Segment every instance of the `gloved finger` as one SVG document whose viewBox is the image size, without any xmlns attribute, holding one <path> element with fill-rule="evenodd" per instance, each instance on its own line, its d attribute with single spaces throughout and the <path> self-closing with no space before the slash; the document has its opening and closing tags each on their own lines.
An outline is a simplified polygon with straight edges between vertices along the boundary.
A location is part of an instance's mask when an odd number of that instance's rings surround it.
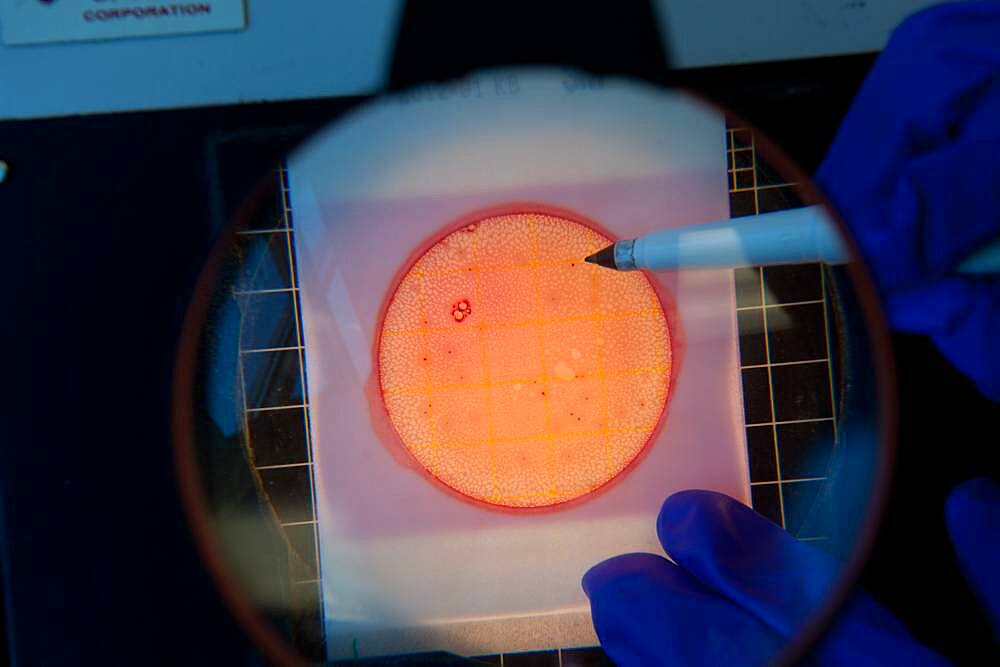
<svg viewBox="0 0 1000 667">
<path fill-rule="evenodd" d="M 734 602 L 783 636 L 792 637 L 823 607 L 841 572 L 839 564 L 827 554 L 795 539 L 790 534 L 744 505 L 725 495 L 710 491 L 692 490 L 674 494 L 665 501 L 658 518 L 657 531 L 664 548 L 677 564 L 707 588 Z M 814 657 L 822 664 L 881 665 L 905 661 L 910 664 L 927 665 L 948 664 L 942 658 L 912 640 L 902 623 L 868 596 L 858 593 L 819 646 Z"/>
<path fill-rule="evenodd" d="M 773 659 L 784 644 L 784 640 L 749 613 L 700 584 L 677 566 L 657 554 L 633 553 L 612 558 L 595 566 L 584 575 L 582 585 L 590 600 L 593 622 L 604 651 L 620 666 L 639 665 L 762 665 Z"/>
<path fill-rule="evenodd" d="M 657 533 L 666 552 L 686 571 L 707 587 L 734 601 L 784 636 L 793 635 L 826 598 L 837 579 L 839 567 L 832 557 L 797 540 L 784 530 L 729 496 L 711 491 L 691 490 L 673 494 L 663 504 L 657 522 Z"/>
<path fill-rule="evenodd" d="M 916 244 L 913 266 L 920 272 L 913 276 L 899 275 L 883 275 L 878 282 L 889 287 L 895 282 L 911 285 L 914 280 L 952 276 L 957 266 L 970 255 L 1000 235 L 1000 188 L 995 187 L 1000 180 L 1000 162 L 996 158 L 1000 151 L 1000 92 L 1000 83 L 993 83 L 987 99 L 980 103 L 977 113 L 986 112 L 995 120 L 991 128 L 979 130 L 984 136 L 963 136 L 913 157 L 903 165 L 896 199 L 886 202 L 895 205 L 910 199 L 915 209 L 912 219 L 906 219 L 893 243 L 903 243 L 910 239 Z M 890 219 L 900 221 L 899 211 L 888 210 Z M 970 127 L 955 130 L 971 134 Z"/>
<path fill-rule="evenodd" d="M 980 94 L 996 83 L 995 73 L 1000 64 L 1000 45 L 995 38 L 1000 26 L 1000 5 L 995 2 L 963 2 L 935 6 L 909 16 L 893 33 L 887 46 L 875 64 L 849 110 L 817 175 L 838 205 L 845 199 L 857 198 L 868 202 L 888 199 L 900 168 L 914 155 L 944 144 L 962 134 L 955 130 L 967 122 L 974 131 L 985 126 L 970 116 L 976 113 Z M 995 132 L 995 123 L 989 122 L 984 125 Z M 880 211 L 873 221 L 885 220 Z"/>
<path fill-rule="evenodd" d="M 961 263 L 1000 235 L 1000 191 L 994 185 L 1000 178 L 1000 162 L 994 159 L 1000 150 L 1000 126 L 995 126 L 989 136 L 972 136 L 935 147 L 923 146 L 919 154 L 909 154 L 917 149 L 911 146 L 905 149 L 907 154 L 893 156 L 900 162 L 892 171 L 881 174 L 883 180 L 873 192 L 846 189 L 844 181 L 851 178 L 826 167 L 819 176 L 846 217 L 863 253 L 870 262 L 875 281 L 883 292 L 890 293 L 898 289 L 954 275 Z M 988 110 L 993 117 L 1000 117 L 1000 86 L 999 82 L 991 90 Z M 860 151 L 860 146 L 839 149 L 835 145 L 830 155 L 849 150 Z"/>
<path fill-rule="evenodd" d="M 673 494 L 663 504 L 657 521 L 657 532 L 664 549 L 686 571 L 707 587 L 734 601 L 785 636 L 791 636 L 826 602 L 841 574 L 841 565 L 828 554 L 796 539 L 783 529 L 729 496 L 706 490 L 690 490 Z M 884 614 L 875 614 L 871 620 L 888 629 L 904 630 L 896 619 L 883 610 Z M 858 612 L 871 613 L 863 602 L 856 602 L 855 607 Z"/>
<path fill-rule="evenodd" d="M 1000 347 L 995 343 L 996 332 L 1000 332 L 1000 278 L 984 277 L 950 278 L 934 283 L 895 292 L 886 305 L 888 318 L 895 328 L 905 331 L 929 335 L 944 355 L 960 370 L 973 380 L 984 394 L 994 400 L 1000 400 L 1000 373 L 995 372 L 1000 366 Z"/>
<path fill-rule="evenodd" d="M 1000 641 L 1000 486 L 984 477 L 962 482 L 948 497 L 945 510 L 946 524 L 961 567 L 968 582 L 985 610 L 994 634 Z"/>
</svg>

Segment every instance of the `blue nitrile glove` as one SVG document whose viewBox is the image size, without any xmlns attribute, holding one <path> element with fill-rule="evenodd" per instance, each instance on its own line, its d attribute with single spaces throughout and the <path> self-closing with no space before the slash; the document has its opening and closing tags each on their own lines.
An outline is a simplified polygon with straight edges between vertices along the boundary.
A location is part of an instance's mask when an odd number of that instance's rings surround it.
<svg viewBox="0 0 1000 667">
<path fill-rule="evenodd" d="M 656 525 L 660 542 L 677 564 L 657 555 L 636 553 L 615 557 L 593 567 L 582 580 L 591 604 L 593 623 L 605 651 L 618 665 L 760 665 L 770 662 L 825 600 L 842 569 L 830 555 L 796 539 L 776 525 L 730 497 L 711 491 L 691 490 L 669 496 L 662 508 Z M 819 665 L 946 665 L 948 661 L 913 641 L 901 623 L 870 597 L 860 592 L 852 600 L 812 656 Z M 984 552 L 979 552 L 975 570 L 994 584 L 998 583 Z M 996 533 L 992 544 L 1000 548 Z"/>
<path fill-rule="evenodd" d="M 947 528 L 961 568 L 967 581 L 986 612 L 994 636 L 1000 643 L 1000 485 L 982 477 L 961 483 L 947 498 L 945 516 Z"/>
<path fill-rule="evenodd" d="M 891 326 L 899 330 L 928 335 L 951 362 L 976 382 L 983 394 L 1000 401 L 1000 277 L 958 277 L 955 265 L 1000 232 L 1000 1 L 954 3 L 936 6 L 911 16 L 896 29 L 856 97 L 816 175 L 817 182 L 843 216 L 870 265 Z"/>
</svg>

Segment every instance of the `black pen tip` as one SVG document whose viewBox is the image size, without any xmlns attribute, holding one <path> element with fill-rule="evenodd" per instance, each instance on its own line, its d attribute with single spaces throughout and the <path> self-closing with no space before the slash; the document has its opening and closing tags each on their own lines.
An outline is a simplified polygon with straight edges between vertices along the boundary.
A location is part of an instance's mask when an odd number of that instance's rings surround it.
<svg viewBox="0 0 1000 667">
<path fill-rule="evenodd" d="M 593 254 L 585 258 L 585 261 L 600 266 L 611 269 L 617 269 L 614 256 L 614 243 Z"/>
</svg>

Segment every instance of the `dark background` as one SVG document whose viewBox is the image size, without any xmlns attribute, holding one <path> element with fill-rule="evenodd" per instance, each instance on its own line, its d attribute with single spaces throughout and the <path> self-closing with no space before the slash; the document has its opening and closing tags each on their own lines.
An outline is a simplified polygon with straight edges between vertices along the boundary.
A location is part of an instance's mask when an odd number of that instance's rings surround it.
<svg viewBox="0 0 1000 667">
<path fill-rule="evenodd" d="M 213 583 L 198 558 L 181 507 L 174 474 L 170 434 L 171 374 L 180 325 L 198 272 L 227 213 L 220 208 L 211 151 L 219 137 L 252 129 L 317 127 L 359 101 L 340 99 L 0 123 L 0 150 L 12 169 L 0 192 L 8 290 L 6 410 L 0 466 L 0 552 L 7 644 L 1 648 L 19 664 L 255 664 L 263 661 L 224 608 Z M 434 45 L 441 31 L 464 20 L 453 5 L 445 21 L 423 2 L 406 10 L 389 86 L 450 77 L 486 64 L 552 62 L 688 85 L 753 122 L 811 173 L 819 162 L 874 54 L 671 72 L 645 4 L 630 5 L 610 22 L 604 12 L 539 10 L 515 2 L 496 7 L 492 30 L 444 55 Z M 996 410 L 921 337 L 895 336 L 901 423 L 897 473 L 888 514 L 862 584 L 902 618 L 919 640 L 964 663 L 979 663 L 997 648 L 953 560 L 943 521 L 944 496 L 962 478 L 997 473 Z M 538 29 L 510 40 L 516 17 L 531 11 Z M 555 25 L 576 43 L 602 44 L 600 48 L 552 48 Z M 248 193 L 263 174 L 230 174 Z"/>
</svg>

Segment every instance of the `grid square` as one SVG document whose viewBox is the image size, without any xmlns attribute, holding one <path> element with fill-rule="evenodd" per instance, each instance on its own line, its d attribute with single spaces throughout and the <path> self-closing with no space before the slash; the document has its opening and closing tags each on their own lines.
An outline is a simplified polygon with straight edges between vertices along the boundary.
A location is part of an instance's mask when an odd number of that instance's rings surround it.
<svg viewBox="0 0 1000 667">
<path fill-rule="evenodd" d="M 626 468 L 637 456 L 648 441 L 650 431 L 636 431 L 628 433 L 617 433 L 609 436 L 609 456 L 610 474 L 616 475 Z"/>
<path fill-rule="evenodd" d="M 431 414 L 434 424 L 435 441 L 444 444 L 475 442 L 485 442 L 489 436 L 489 398 L 486 388 L 464 388 L 456 390 L 433 391 L 430 396 Z"/>
<path fill-rule="evenodd" d="M 757 190 L 758 211 L 761 213 L 798 208 L 804 205 L 798 186 L 794 185 L 773 187 Z"/>
<path fill-rule="evenodd" d="M 305 429 L 305 416 L 303 407 L 247 413 L 248 439 L 252 444 L 253 461 L 256 466 L 278 465 L 304 462 L 308 460 Z"/>
<path fill-rule="evenodd" d="M 391 391 L 407 387 L 425 386 L 430 366 L 428 353 L 424 347 L 428 347 L 423 335 L 416 333 L 401 333 L 383 337 L 379 358 L 379 375 L 383 390 Z"/>
<path fill-rule="evenodd" d="M 302 393 L 299 355 L 297 349 L 288 351 L 264 352 L 242 355 L 243 370 L 247 407 L 251 408 L 272 407 L 302 403 Z"/>
<path fill-rule="evenodd" d="M 592 272 L 597 269 L 581 261 L 569 268 L 568 264 L 561 270 L 545 272 L 545 279 L 539 281 L 539 303 L 541 319 L 548 320 L 570 317 L 588 317 L 594 314 L 597 308 L 594 301 Z M 547 271 L 545 266 L 538 271 Z"/>
<path fill-rule="evenodd" d="M 553 217 L 546 217 L 535 224 L 536 259 L 541 262 L 578 258 L 577 266 L 588 267 L 582 262 L 583 258 L 610 244 L 610 240 L 589 228 L 585 228 L 577 223 Z"/>
<path fill-rule="evenodd" d="M 239 235 L 234 246 L 235 260 L 240 268 L 237 284 L 240 291 L 252 291 L 282 289 L 292 288 L 292 277 L 289 261 L 288 235 L 284 232 L 267 233 Z"/>
<path fill-rule="evenodd" d="M 603 313 L 619 313 L 663 309 L 655 292 L 643 275 L 633 272 L 622 272 L 610 271 L 591 266 L 591 270 L 596 272 L 597 286 L 598 309 Z"/>
<path fill-rule="evenodd" d="M 476 226 L 474 235 L 475 257 L 481 268 L 494 268 L 499 261 L 506 265 L 529 265 L 533 258 L 530 244 L 524 242 L 522 238 L 525 232 L 524 223 L 518 220 L 519 216 L 504 216 L 490 220 L 490 224 Z"/>
<path fill-rule="evenodd" d="M 632 376 L 605 377 L 605 388 L 608 405 L 608 428 L 612 430 L 652 428 L 657 424 L 662 413 L 666 389 L 666 377 L 662 375 L 646 374 L 638 377 Z"/>
<path fill-rule="evenodd" d="M 390 331 L 404 329 L 411 329 L 418 326 L 427 326 L 426 320 L 422 320 L 422 299 L 421 294 L 423 290 L 422 281 L 414 280 L 404 280 L 397 287 L 393 295 L 383 321 L 382 329 Z"/>
<path fill-rule="evenodd" d="M 771 371 L 774 388 L 775 412 L 775 421 L 787 421 L 831 417 L 832 408 L 830 396 L 829 375 L 827 362 L 818 362 L 780 366 L 773 366 Z"/>
<path fill-rule="evenodd" d="M 763 309 L 758 307 L 753 309 L 737 311 L 739 348 L 741 366 L 757 365 L 767 363 L 767 351 L 765 346 Z"/>
<path fill-rule="evenodd" d="M 738 308 L 740 307 L 761 306 L 761 276 L 759 267 L 745 267 L 735 269 L 734 274 L 736 293 L 736 304 Z"/>
<path fill-rule="evenodd" d="M 427 357 L 428 381 L 433 389 L 444 386 L 455 385 L 481 384 L 485 382 L 482 341 L 480 339 L 480 332 L 469 323 L 453 323 L 447 331 L 433 331 L 427 334 Z M 414 358 L 410 363 L 418 363 Z M 421 356 L 419 363 L 424 364 Z"/>
<path fill-rule="evenodd" d="M 823 303 L 792 306 L 773 307 L 768 309 L 767 316 L 768 341 L 772 363 L 791 362 L 822 359 L 826 359 L 826 328 Z"/>
<path fill-rule="evenodd" d="M 532 269 L 524 267 L 481 270 L 479 280 L 479 299 L 482 303 L 475 300 L 471 303 L 473 323 L 482 323 L 489 327 L 497 324 L 516 323 L 526 324 L 537 320 L 536 304 L 535 279 Z"/>
<path fill-rule="evenodd" d="M 438 448 L 436 461 L 430 468 L 433 475 L 452 487 L 467 495 L 479 498 L 487 498 L 493 496 L 495 492 L 491 480 L 493 473 L 493 453 L 490 445 L 483 443 L 468 443 Z"/>
<path fill-rule="evenodd" d="M 735 188 L 740 189 L 750 188 L 754 187 L 754 175 L 752 170 L 739 170 L 734 172 L 735 182 Z"/>
<path fill-rule="evenodd" d="M 260 193 L 256 209 L 247 221 L 245 229 L 250 230 L 277 229 L 286 227 L 284 220 L 284 203 L 281 192 L 279 179 L 272 179 Z M 229 215 L 233 215 L 237 212 L 233 210 Z"/>
<path fill-rule="evenodd" d="M 757 211 L 756 200 L 753 191 L 730 192 L 730 209 L 731 217 L 734 218 L 756 215 Z"/>
<path fill-rule="evenodd" d="M 771 422 L 772 418 L 770 391 L 767 368 L 754 368 L 742 370 L 742 383 L 745 424 L 755 424 Z"/>
<path fill-rule="evenodd" d="M 272 292 L 250 294 L 238 296 L 242 316 L 240 327 L 240 346 L 242 350 L 297 346 L 292 292 Z"/>
<path fill-rule="evenodd" d="M 741 169 L 753 167 L 753 151 L 750 149 L 736 149 L 732 151 L 733 159 L 733 164 L 736 169 Z"/>
<path fill-rule="evenodd" d="M 265 469 L 258 471 L 265 492 L 281 522 L 286 523 L 312 520 L 313 514 L 310 481 L 311 466 L 303 465 L 294 467 Z"/>
<path fill-rule="evenodd" d="M 526 381 L 542 377 L 541 355 L 538 350 L 538 331 L 536 325 L 518 325 L 499 327 L 485 328 L 482 333 L 486 349 L 487 371 L 490 382 L 507 381 Z"/>
<path fill-rule="evenodd" d="M 428 445 L 434 441 L 434 400 L 431 394 L 426 392 L 397 394 L 389 393 L 383 394 L 383 400 L 390 415 L 397 415 L 401 417 L 392 421 L 401 438 L 408 447 Z"/>
<path fill-rule="evenodd" d="M 746 434 L 751 482 L 762 482 L 775 481 L 777 477 L 774 430 L 771 425 L 746 428 Z"/>
<path fill-rule="evenodd" d="M 777 426 L 777 440 L 783 478 L 823 477 L 828 474 L 834 447 L 834 430 L 832 421 L 783 424 Z"/>
<path fill-rule="evenodd" d="M 606 470 L 608 465 L 605 435 L 589 435 L 557 438 L 552 441 L 552 460 L 555 483 L 558 488 L 569 490 L 575 493 L 587 492 L 599 486 L 607 479 Z"/>
<path fill-rule="evenodd" d="M 732 130 L 733 144 L 734 149 L 750 147 L 753 145 L 753 139 L 752 130 L 745 128 L 741 128 Z"/>
<path fill-rule="evenodd" d="M 823 299 L 822 282 L 819 264 L 813 263 L 806 264 L 793 264 L 769 266 L 764 268 L 764 283 L 765 297 L 768 304 L 780 304 Z"/>
<path fill-rule="evenodd" d="M 315 578 L 317 572 L 314 527 L 312 523 L 299 525 L 285 526 L 284 531 L 295 554 L 305 567 L 305 578 Z"/>
<path fill-rule="evenodd" d="M 563 380 L 580 375 L 587 376 L 597 372 L 600 365 L 602 351 L 594 332 L 598 325 L 594 322 L 569 321 L 544 324 L 541 328 L 544 353 L 545 372 L 548 376 Z"/>
<path fill-rule="evenodd" d="M 768 164 L 763 160 L 758 160 L 756 165 L 757 177 L 757 182 L 758 186 L 765 186 L 791 184 L 790 180 L 779 173 L 775 168 Z"/>
<path fill-rule="evenodd" d="M 782 490 L 785 508 L 786 526 L 790 533 L 797 537 L 812 537 L 829 536 L 831 527 L 831 486 L 827 480 L 798 482 L 783 484 Z"/>
<path fill-rule="evenodd" d="M 539 409 L 545 402 L 546 385 L 538 380 L 525 383 L 514 383 L 495 385 L 490 389 L 492 405 L 494 437 L 500 440 L 514 438 L 539 437 L 545 434 L 547 427 L 543 410 Z"/>
<path fill-rule="evenodd" d="M 509 499 L 516 498 L 523 502 L 515 504 L 537 504 L 544 501 L 554 487 L 554 477 L 551 464 L 550 443 L 546 440 L 538 439 L 534 440 L 495 444 L 494 449 L 496 465 L 497 492 L 500 497 Z"/>
<path fill-rule="evenodd" d="M 476 316 L 476 295 L 474 273 L 470 271 L 458 271 L 425 275 L 422 280 L 424 320 L 429 327 L 454 327 L 474 321 L 470 317 L 467 321 L 460 323 L 456 322 L 453 313 L 456 304 L 464 299 L 472 305 L 472 314 Z"/>
<path fill-rule="evenodd" d="M 615 316 L 613 323 L 606 320 L 601 322 L 601 336 L 598 340 L 602 347 L 604 355 L 604 372 L 632 371 L 639 369 L 657 369 L 662 367 L 669 354 L 669 346 L 665 321 L 661 317 L 653 315 Z M 636 339 L 643 341 L 643 345 L 638 347 L 635 343 Z"/>
<path fill-rule="evenodd" d="M 548 388 L 551 433 L 558 435 L 570 433 L 591 432 L 603 430 L 604 413 L 599 407 L 602 394 L 600 378 L 574 378 L 566 381 L 550 381 Z"/>
<path fill-rule="evenodd" d="M 779 495 L 780 492 L 778 484 L 766 484 L 751 487 L 751 500 L 753 509 L 764 517 L 781 526 L 781 501 Z"/>
<path fill-rule="evenodd" d="M 419 270 L 433 274 L 443 270 L 448 271 L 461 267 L 463 269 L 471 267 L 476 263 L 475 245 L 475 234 L 466 233 L 464 229 L 456 232 L 449 234 L 433 245 L 421 256 L 416 265 Z"/>
</svg>

